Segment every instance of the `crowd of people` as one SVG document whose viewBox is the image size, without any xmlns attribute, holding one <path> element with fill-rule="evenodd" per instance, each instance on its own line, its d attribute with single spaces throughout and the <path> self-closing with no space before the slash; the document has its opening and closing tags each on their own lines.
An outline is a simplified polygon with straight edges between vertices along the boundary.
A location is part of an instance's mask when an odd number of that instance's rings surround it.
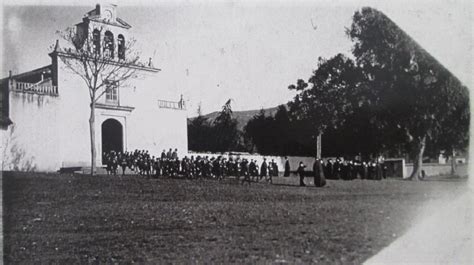
<svg viewBox="0 0 474 265">
<path fill-rule="evenodd" d="M 273 183 L 273 177 L 279 176 L 279 170 L 278 165 L 273 159 L 267 162 L 267 158 L 263 158 L 263 162 L 259 165 L 255 159 L 249 159 L 237 157 L 216 156 L 184 156 L 181 160 L 178 156 L 178 150 L 169 148 L 168 152 L 164 149 L 160 156 L 151 156 L 148 150 L 136 150 L 132 152 L 120 152 L 110 151 L 104 155 L 104 162 L 108 174 L 116 175 L 121 173 L 123 176 L 127 172 L 149 177 L 170 176 L 170 177 L 181 176 L 188 178 L 213 178 L 221 180 L 229 176 L 233 176 L 245 183 L 257 182 L 263 180 Z M 333 162 L 332 158 L 325 162 L 321 159 L 316 159 L 311 170 L 306 170 L 306 166 L 301 161 L 296 171 L 300 178 L 300 185 L 305 187 L 304 177 L 314 177 L 314 185 L 320 187 L 326 185 L 326 179 L 340 179 L 344 180 L 363 179 L 370 179 L 379 180 L 386 177 L 386 173 L 387 169 L 383 163 L 376 161 L 364 162 L 357 160 L 345 160 L 338 158 Z M 288 177 L 291 170 L 288 158 L 286 157 L 283 176 Z"/>
<path fill-rule="evenodd" d="M 279 172 L 278 165 L 273 159 L 267 163 L 265 157 L 263 163 L 259 166 L 256 160 L 250 159 L 219 156 L 192 156 L 179 159 L 177 148 L 173 152 L 171 147 L 167 153 L 164 149 L 159 157 L 151 156 L 147 150 L 136 150 L 132 152 L 119 152 L 111 151 L 105 154 L 104 159 L 104 163 L 108 174 L 121 174 L 118 172 L 120 168 L 123 176 L 129 170 L 133 173 L 145 176 L 172 176 L 183 176 L 187 178 L 211 178 L 222 179 L 228 176 L 243 177 L 242 183 L 254 181 L 259 181 L 263 179 L 272 183 L 272 177 L 278 176 Z"/>
</svg>

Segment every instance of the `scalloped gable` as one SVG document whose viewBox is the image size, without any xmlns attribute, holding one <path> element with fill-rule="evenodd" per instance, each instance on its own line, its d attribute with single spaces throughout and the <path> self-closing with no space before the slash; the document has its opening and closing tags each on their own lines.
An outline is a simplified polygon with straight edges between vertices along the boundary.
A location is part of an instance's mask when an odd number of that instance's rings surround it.
<svg viewBox="0 0 474 265">
<path fill-rule="evenodd" d="M 107 21 L 102 17 L 101 10 L 101 5 L 97 4 L 95 8 L 85 14 L 83 20 L 88 20 L 106 24 L 122 27 L 127 29 L 131 29 L 131 25 L 122 19 L 118 17 L 116 17 L 114 21 Z M 113 5 L 115 10 L 116 6 L 114 5 Z"/>
</svg>

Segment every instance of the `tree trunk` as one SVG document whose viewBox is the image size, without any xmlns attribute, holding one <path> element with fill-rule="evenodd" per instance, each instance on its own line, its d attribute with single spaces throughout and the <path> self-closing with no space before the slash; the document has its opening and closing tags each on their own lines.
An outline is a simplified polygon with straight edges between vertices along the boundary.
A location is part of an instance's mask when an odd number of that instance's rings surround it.
<svg viewBox="0 0 474 265">
<path fill-rule="evenodd" d="M 322 133 L 319 133 L 317 137 L 316 144 L 316 157 L 317 159 L 321 159 L 321 150 L 322 152 L 321 148 L 322 142 L 321 143 L 322 139 Z"/>
<path fill-rule="evenodd" d="M 453 177 L 456 173 L 456 166 L 455 155 L 455 151 L 456 150 L 452 149 L 451 162 L 451 174 Z"/>
<path fill-rule="evenodd" d="M 91 176 L 93 176 L 96 170 L 96 158 L 95 139 L 95 104 L 93 101 L 90 106 L 91 110 L 90 111 L 89 125 L 90 129 L 91 151 Z"/>
<path fill-rule="evenodd" d="M 424 137 L 418 142 L 418 144 L 417 148 L 418 152 L 414 162 L 413 169 L 412 173 L 411 173 L 410 177 L 406 178 L 409 180 L 419 180 L 422 178 L 420 177 L 422 170 L 423 156 L 426 145 L 426 136 L 422 136 Z"/>
</svg>

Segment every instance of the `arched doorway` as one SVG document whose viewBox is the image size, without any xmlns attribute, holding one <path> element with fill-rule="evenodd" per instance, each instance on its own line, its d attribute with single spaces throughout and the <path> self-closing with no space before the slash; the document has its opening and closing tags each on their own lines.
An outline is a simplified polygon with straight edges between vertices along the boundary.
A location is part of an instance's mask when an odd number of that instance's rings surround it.
<svg viewBox="0 0 474 265">
<path fill-rule="evenodd" d="M 113 150 L 116 152 L 123 152 L 123 129 L 121 123 L 114 119 L 106 119 L 102 124 L 102 161 L 104 161 L 105 154 Z"/>
</svg>

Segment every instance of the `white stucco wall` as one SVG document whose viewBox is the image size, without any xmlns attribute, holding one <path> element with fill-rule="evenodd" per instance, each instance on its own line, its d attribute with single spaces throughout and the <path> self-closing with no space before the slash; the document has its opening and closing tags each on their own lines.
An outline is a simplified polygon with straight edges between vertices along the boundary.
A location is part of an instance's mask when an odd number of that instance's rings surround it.
<svg viewBox="0 0 474 265">
<path fill-rule="evenodd" d="M 3 158 L 4 170 L 20 170 L 24 171 L 33 170 L 53 171 L 59 169 L 60 164 L 57 158 L 59 147 L 57 143 L 59 135 L 58 114 L 60 98 L 56 97 L 26 93 L 10 92 L 9 96 L 10 104 L 10 119 L 14 122 L 4 134 L 4 140 L 2 145 L 5 155 Z"/>
<path fill-rule="evenodd" d="M 182 110 L 166 109 L 159 109 L 156 101 L 154 105 L 148 107 L 144 106 L 140 108 L 135 109 L 130 121 L 128 128 L 129 138 L 129 150 L 140 149 L 149 150 L 152 155 L 160 155 L 163 149 L 177 148 L 180 153 L 187 153 L 187 133 L 186 112 Z"/>
<path fill-rule="evenodd" d="M 263 162 L 265 157 L 267 163 L 273 160 L 277 165 L 280 172 L 284 172 L 284 166 L 286 161 L 285 156 L 267 156 L 256 154 L 240 154 L 238 155 L 234 155 L 232 156 L 234 159 L 238 157 L 241 159 L 256 160 L 259 167 Z M 290 171 L 296 171 L 301 161 L 306 167 L 306 171 L 312 171 L 312 167 L 315 161 L 315 157 L 291 156 L 287 156 L 290 164 Z M 187 157 L 193 156 L 195 157 L 200 156 L 202 157 L 209 156 L 209 158 L 213 157 L 217 157 L 222 154 L 216 153 L 207 153 L 189 152 Z M 228 158 L 228 155 L 223 155 L 224 157 Z"/>
<path fill-rule="evenodd" d="M 148 149 L 152 154 L 159 155 L 163 149 L 176 148 L 183 152 L 187 152 L 187 131 L 186 112 L 182 110 L 168 109 L 160 109 L 157 102 L 161 94 L 169 92 L 170 88 L 161 87 L 152 78 L 160 73 L 146 73 L 140 79 L 130 80 L 119 87 L 119 98 L 120 106 L 135 108 L 131 111 L 103 109 L 96 109 L 96 137 L 97 165 L 101 163 L 102 143 L 102 137 L 101 126 L 104 121 L 111 118 L 120 122 L 123 128 L 123 141 L 124 151 L 132 151 L 136 149 Z M 90 109 L 87 88 L 84 87 L 82 80 L 62 66 L 59 76 L 60 93 L 64 93 L 64 99 L 61 103 L 62 113 L 61 120 L 66 121 L 61 126 L 63 131 L 61 145 L 63 166 L 88 165 L 90 158 L 90 143 L 88 122 Z M 175 94 L 173 99 L 178 101 L 179 95 Z M 104 103 L 105 96 L 99 101 Z"/>
<path fill-rule="evenodd" d="M 14 123 L 8 131 L 1 132 L 6 143 L 1 145 L 10 151 L 3 160 L 8 160 L 9 166 L 5 169 L 11 169 L 45 171 L 57 171 L 60 167 L 89 166 L 90 162 L 90 136 L 89 129 L 90 101 L 88 91 L 83 80 L 64 66 L 59 59 L 58 84 L 59 97 L 45 96 L 14 92 L 10 92 L 10 117 Z M 123 126 L 123 143 L 124 151 L 132 151 L 136 149 L 147 149 L 154 155 L 159 155 L 163 149 L 178 148 L 181 153 L 187 153 L 187 129 L 186 114 L 185 110 L 165 109 L 159 109 L 157 100 L 160 99 L 160 94 L 169 93 L 170 88 L 161 87 L 151 79 L 147 80 L 151 75 L 160 73 L 147 74 L 143 79 L 132 80 L 119 89 L 120 106 L 133 107 L 132 111 L 97 108 L 95 118 L 97 165 L 101 165 L 102 141 L 101 124 L 110 117 L 116 120 Z M 174 95 L 171 100 L 178 100 L 180 95 Z M 22 161 L 17 161 L 20 152 Z M 15 146 L 12 153 L 11 146 Z"/>
<path fill-rule="evenodd" d="M 58 90 L 61 98 L 58 119 L 58 124 L 60 132 L 59 142 L 60 150 L 58 157 L 62 167 L 79 166 L 85 166 L 90 164 L 90 147 L 89 124 L 90 107 L 89 106 L 90 102 L 88 90 L 83 80 L 78 76 L 65 68 L 61 60 L 58 60 Z"/>
</svg>

